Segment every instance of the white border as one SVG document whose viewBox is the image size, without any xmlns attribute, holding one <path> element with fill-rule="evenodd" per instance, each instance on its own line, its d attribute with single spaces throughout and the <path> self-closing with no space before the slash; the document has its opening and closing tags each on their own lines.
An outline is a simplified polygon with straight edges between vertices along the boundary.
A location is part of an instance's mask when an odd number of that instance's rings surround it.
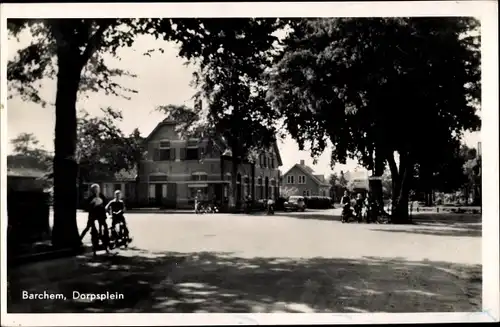
<svg viewBox="0 0 500 327">
<path fill-rule="evenodd" d="M 482 116 L 483 180 L 483 204 L 483 312 L 477 313 L 334 314 L 125 314 L 74 314 L 70 315 L 50 314 L 6 314 L 6 300 L 1 301 L 2 325 L 37 326 L 93 325 L 101 326 L 114 325 L 182 325 L 273 324 L 365 323 L 444 322 L 479 322 L 498 321 L 500 314 L 498 260 L 499 256 L 498 163 L 498 11 L 497 1 L 482 1 L 404 2 L 394 2 L 294 3 L 120 3 L 106 4 L 102 3 L 78 4 L 2 4 L 0 12 L 1 44 L 7 44 L 6 17 L 32 18 L 37 17 L 49 18 L 70 17 L 80 18 L 91 17 L 247 17 L 351 17 L 430 16 L 474 16 L 481 19 L 482 29 Z M 6 155 L 1 154 L 1 214 L 2 218 L 1 239 L 4 245 L 6 233 L 6 186 Z M 1 92 L 1 104 L 7 105 L 6 61 L 2 60 L 0 68 Z M 5 246 L 1 246 L 1 259 L 2 299 L 6 299 L 6 255 Z M 5 149 L 7 142 L 5 109 L 0 111 L 1 148 Z M 1 46 L 1 59 L 7 58 L 7 47 Z"/>
</svg>

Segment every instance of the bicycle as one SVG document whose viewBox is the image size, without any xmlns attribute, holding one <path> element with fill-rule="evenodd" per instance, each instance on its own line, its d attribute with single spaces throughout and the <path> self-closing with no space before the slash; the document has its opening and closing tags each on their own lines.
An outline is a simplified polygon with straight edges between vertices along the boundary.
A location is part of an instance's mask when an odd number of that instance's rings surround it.
<svg viewBox="0 0 500 327">
<path fill-rule="evenodd" d="M 110 248 L 116 248 L 122 246 L 128 247 L 128 244 L 133 240 L 129 237 L 125 224 L 126 224 L 124 219 L 123 217 L 121 218 L 114 218 L 119 220 L 117 221 L 119 222 L 113 221 L 112 222 L 111 228 L 109 228 L 110 236 Z"/>
</svg>

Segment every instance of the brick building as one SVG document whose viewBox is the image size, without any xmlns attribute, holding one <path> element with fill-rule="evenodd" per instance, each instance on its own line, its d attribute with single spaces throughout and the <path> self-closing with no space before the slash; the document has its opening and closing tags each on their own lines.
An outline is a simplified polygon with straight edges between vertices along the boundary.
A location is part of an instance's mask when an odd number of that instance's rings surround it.
<svg viewBox="0 0 500 327">
<path fill-rule="evenodd" d="M 165 120 L 158 124 L 145 141 L 147 146 L 146 158 L 139 164 L 137 184 L 137 199 L 140 205 L 158 206 L 176 208 L 191 208 L 195 196 L 199 189 L 206 200 L 215 198 L 221 202 L 226 201 L 229 196 L 232 166 L 231 162 L 230 151 L 222 140 L 209 140 L 208 138 L 182 139 L 176 131 L 176 122 Z M 259 160 L 255 164 L 247 163 L 238 165 L 237 186 L 237 195 L 236 202 L 240 201 L 249 195 L 254 199 L 277 198 L 279 194 L 279 168 L 282 164 L 278 147 L 275 143 L 271 148 L 259 154 Z"/>
</svg>

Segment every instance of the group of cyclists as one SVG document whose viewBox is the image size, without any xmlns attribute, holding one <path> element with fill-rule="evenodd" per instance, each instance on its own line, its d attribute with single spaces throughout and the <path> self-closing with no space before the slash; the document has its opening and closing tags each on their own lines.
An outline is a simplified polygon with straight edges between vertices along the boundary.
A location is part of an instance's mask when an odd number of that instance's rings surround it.
<svg viewBox="0 0 500 327">
<path fill-rule="evenodd" d="M 93 184 L 90 188 L 90 196 L 86 199 L 85 208 L 88 213 L 88 218 L 87 225 L 80 237 L 81 240 L 90 229 L 91 233 L 92 245 L 94 256 L 101 245 L 107 252 L 112 249 L 121 245 L 127 246 L 131 241 L 124 214 L 125 210 L 125 206 L 124 202 L 121 198 L 121 193 L 118 189 L 114 194 L 114 198 L 108 202 L 101 192 L 99 184 Z M 111 228 L 109 228 L 107 223 L 108 215 L 111 217 Z M 95 226 L 97 222 L 98 227 Z"/>
<path fill-rule="evenodd" d="M 354 200 L 349 196 L 349 192 L 345 191 L 344 195 L 341 200 L 342 210 L 342 222 L 344 223 L 349 222 L 353 220 L 360 223 L 364 220 L 368 223 L 375 222 L 379 222 L 379 218 L 383 215 L 383 208 L 380 207 L 377 202 L 374 198 L 371 193 L 368 193 L 366 197 L 362 197 L 364 195 L 359 192 Z"/>
</svg>

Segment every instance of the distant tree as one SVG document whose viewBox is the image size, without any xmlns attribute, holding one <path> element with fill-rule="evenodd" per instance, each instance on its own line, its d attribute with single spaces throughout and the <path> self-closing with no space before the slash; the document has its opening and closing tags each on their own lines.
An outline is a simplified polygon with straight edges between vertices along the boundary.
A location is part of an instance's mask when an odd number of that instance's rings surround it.
<svg viewBox="0 0 500 327">
<path fill-rule="evenodd" d="M 13 155 L 9 155 L 7 158 L 7 163 L 9 167 L 18 167 L 38 169 L 49 172 L 52 168 L 52 155 L 39 144 L 39 141 L 33 133 L 22 133 L 10 141 L 13 146 Z"/>
<path fill-rule="evenodd" d="M 480 126 L 480 120 L 476 113 L 480 95 L 480 54 L 479 23 L 476 19 L 457 17 L 441 18 L 345 18 L 311 19 L 294 26 L 294 30 L 286 40 L 284 50 L 278 57 L 279 61 L 271 73 L 269 97 L 274 107 L 285 119 L 286 128 L 303 149 L 305 142 L 310 144 L 313 156 L 318 156 L 324 151 L 328 140 L 333 144 L 332 163 L 343 162 L 352 157 L 376 176 L 381 176 L 387 162 L 391 171 L 393 208 L 391 220 L 395 223 L 408 222 L 408 198 L 416 165 L 433 172 L 451 157 L 465 130 L 476 131 Z M 452 52 L 453 56 L 443 55 Z"/>
<path fill-rule="evenodd" d="M 340 174 L 334 173 L 331 174 L 328 179 L 331 186 L 331 191 L 332 199 L 333 197 L 336 201 L 340 201 L 340 199 L 343 195 L 345 191 L 349 189 L 349 181 L 346 179 L 343 171 L 341 171 Z"/>
<path fill-rule="evenodd" d="M 482 199 L 482 191 L 481 193 L 482 185 L 481 162 L 481 156 L 476 149 L 468 147 L 464 145 L 461 149 L 461 155 L 464 161 L 465 161 L 463 166 L 465 179 L 464 186 L 464 192 L 468 201 L 470 195 L 472 195 L 472 205 L 481 205 Z"/>
</svg>

